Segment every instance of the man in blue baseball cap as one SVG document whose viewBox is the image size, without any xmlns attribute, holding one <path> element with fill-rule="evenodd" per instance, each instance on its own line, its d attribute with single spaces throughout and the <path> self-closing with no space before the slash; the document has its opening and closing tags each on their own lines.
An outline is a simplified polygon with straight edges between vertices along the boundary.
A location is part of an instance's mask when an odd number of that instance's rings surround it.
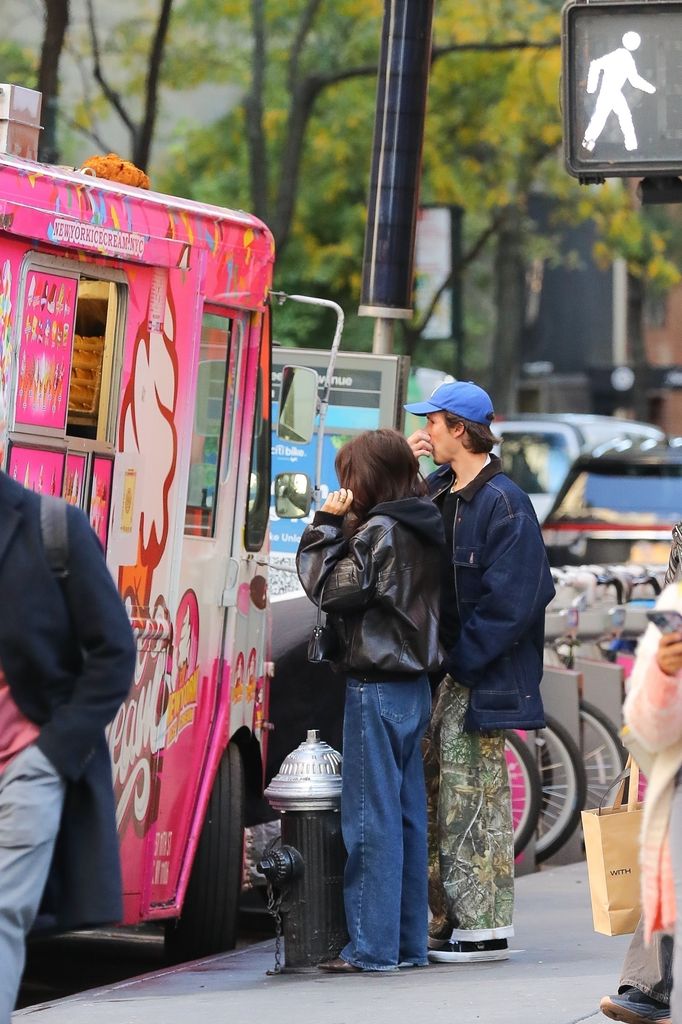
<svg viewBox="0 0 682 1024">
<path fill-rule="evenodd" d="M 449 412 L 469 421 L 490 426 L 494 418 L 494 411 L 490 397 L 486 391 L 471 381 L 451 381 L 439 385 L 427 400 L 405 406 L 406 410 L 416 415 L 426 415 L 443 411 Z"/>
<path fill-rule="evenodd" d="M 439 467 L 428 479 L 429 493 L 441 511 L 447 540 L 441 583 L 440 641 L 444 652 L 425 753 L 430 822 L 429 895 L 432 917 L 429 928 L 429 956 L 433 961 L 454 963 L 506 959 L 513 930 L 514 872 L 513 828 L 504 743 L 504 729 L 540 729 L 545 721 L 539 687 L 542 675 L 545 608 L 555 593 L 537 518 L 527 495 L 502 472 L 500 460 L 491 452 L 497 441 L 490 427 L 495 415 L 489 394 L 471 381 L 456 381 L 440 384 L 426 401 L 405 405 L 406 411 L 427 417 L 425 426 L 407 438 L 415 456 L 430 455 Z"/>
</svg>

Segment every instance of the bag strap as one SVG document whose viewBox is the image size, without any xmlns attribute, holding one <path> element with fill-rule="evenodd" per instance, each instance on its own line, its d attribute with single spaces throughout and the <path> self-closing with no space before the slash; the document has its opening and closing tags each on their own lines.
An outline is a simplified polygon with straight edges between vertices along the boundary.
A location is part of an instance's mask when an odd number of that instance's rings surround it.
<svg viewBox="0 0 682 1024">
<path fill-rule="evenodd" d="M 68 564 L 68 545 L 67 506 L 64 500 L 48 495 L 40 495 L 40 518 L 42 542 L 50 569 L 56 577 L 63 580 L 69 576 Z"/>
<path fill-rule="evenodd" d="M 603 801 L 608 793 L 612 790 L 615 785 L 619 784 L 612 806 L 617 809 L 622 808 L 623 804 L 626 782 L 628 786 L 628 796 L 626 806 L 626 811 L 631 812 L 637 809 L 639 790 L 639 779 L 640 773 L 638 764 L 630 754 L 623 770 L 604 795 L 599 809 L 602 810 Z"/>
<path fill-rule="evenodd" d="M 317 605 L 317 609 L 316 628 L 321 628 L 322 622 L 322 605 L 324 590 L 329 579 L 328 575 L 323 584 L 321 589 L 320 594 Z"/>
</svg>

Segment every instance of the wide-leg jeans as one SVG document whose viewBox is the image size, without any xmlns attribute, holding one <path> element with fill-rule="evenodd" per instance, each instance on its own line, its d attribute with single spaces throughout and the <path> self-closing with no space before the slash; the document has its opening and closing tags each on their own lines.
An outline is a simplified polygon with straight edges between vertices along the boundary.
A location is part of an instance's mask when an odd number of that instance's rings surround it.
<svg viewBox="0 0 682 1024">
<path fill-rule="evenodd" d="M 407 681 L 364 682 L 350 677 L 347 681 L 343 737 L 342 832 L 348 856 L 344 878 L 346 920 L 350 940 L 340 954 L 343 959 L 366 970 L 380 971 L 395 970 L 400 962 L 421 965 L 427 964 L 427 819 L 425 786 L 421 743 L 430 715 L 430 688 L 426 674 Z"/>
</svg>

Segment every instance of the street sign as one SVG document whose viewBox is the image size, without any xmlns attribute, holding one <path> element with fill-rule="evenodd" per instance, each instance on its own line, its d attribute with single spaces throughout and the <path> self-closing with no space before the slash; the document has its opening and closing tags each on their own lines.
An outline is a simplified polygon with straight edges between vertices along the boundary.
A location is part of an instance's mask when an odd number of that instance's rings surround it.
<svg viewBox="0 0 682 1024">
<path fill-rule="evenodd" d="M 615 2 L 611 0 L 571 0 L 563 7 L 562 26 L 564 151 L 568 172 L 587 181 L 613 176 L 682 175 L 682 0 L 645 0 L 638 2 Z"/>
</svg>

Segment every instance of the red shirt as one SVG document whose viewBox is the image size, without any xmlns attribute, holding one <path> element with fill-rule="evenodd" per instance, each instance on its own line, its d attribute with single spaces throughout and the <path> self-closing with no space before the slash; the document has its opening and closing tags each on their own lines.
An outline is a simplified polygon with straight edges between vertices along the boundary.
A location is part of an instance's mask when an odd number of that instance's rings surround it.
<svg viewBox="0 0 682 1024">
<path fill-rule="evenodd" d="M 4 770 L 15 755 L 28 746 L 36 739 L 40 731 L 39 727 L 24 716 L 17 706 L 12 697 L 2 669 L 0 667 L 0 773 Z"/>
</svg>

